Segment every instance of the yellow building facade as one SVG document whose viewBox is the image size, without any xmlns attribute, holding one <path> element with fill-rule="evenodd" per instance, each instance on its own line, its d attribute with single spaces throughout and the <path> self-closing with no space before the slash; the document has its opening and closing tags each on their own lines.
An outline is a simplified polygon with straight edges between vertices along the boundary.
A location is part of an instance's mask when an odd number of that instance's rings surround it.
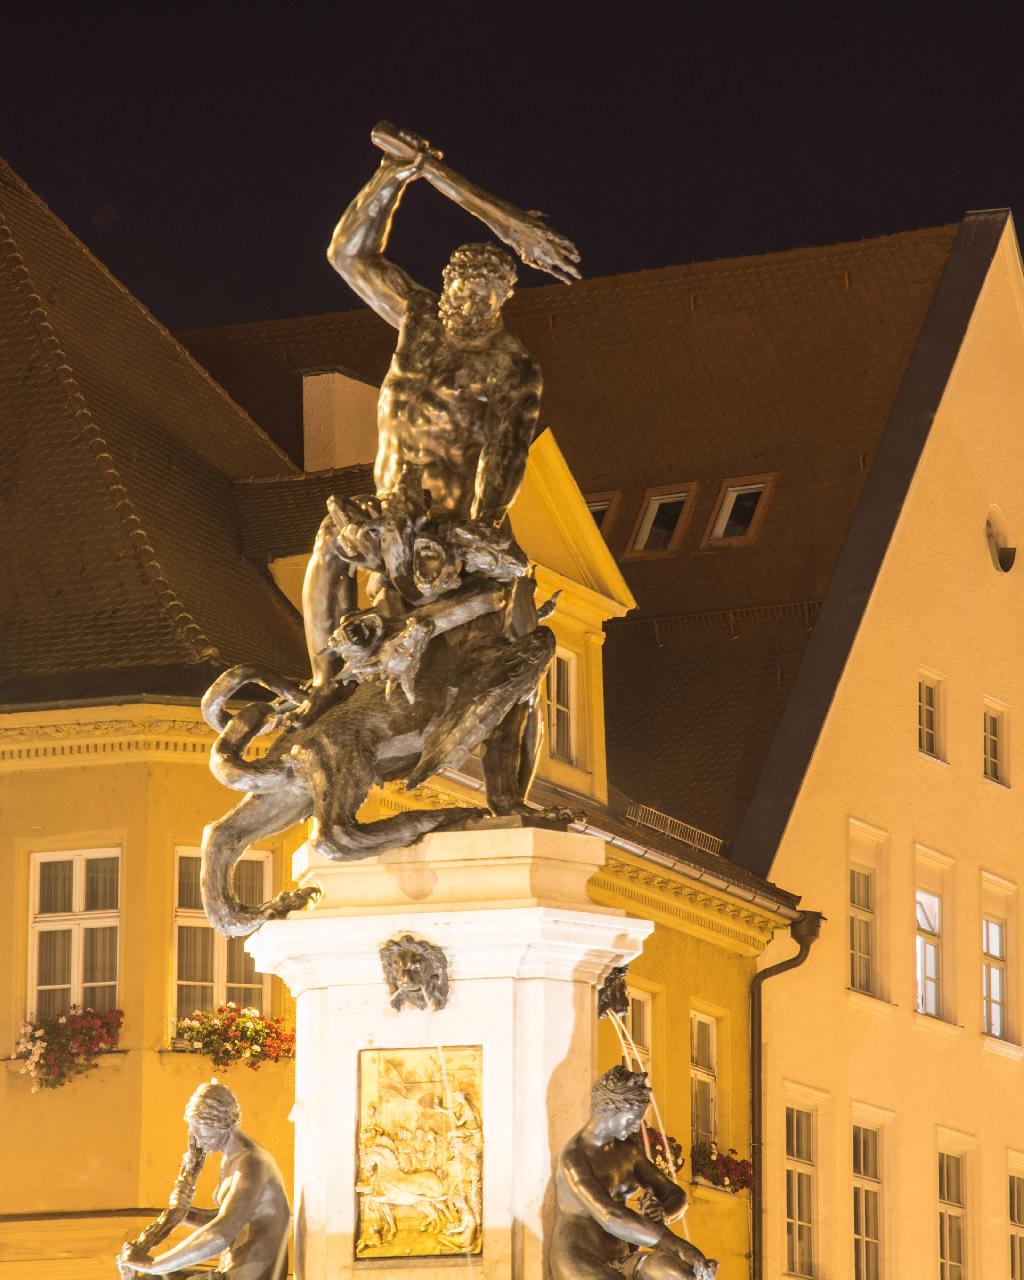
<svg viewBox="0 0 1024 1280">
<path fill-rule="evenodd" d="M 0 926 L 5 951 L 0 999 L 0 1038 L 12 1048 L 20 1024 L 38 1000 L 39 925 L 66 927 L 73 939 L 71 1001 L 81 1004 L 81 932 L 92 924 L 88 912 L 47 918 L 36 911 L 41 859 L 67 863 L 99 853 L 118 862 L 117 908 L 102 918 L 117 929 L 116 1006 L 126 1012 L 117 1052 L 99 1057 L 97 1068 L 57 1089 L 32 1090 L 32 1081 L 16 1058 L 4 1061 L 0 1102 L 8 1148 L 0 1194 L 0 1266 L 5 1277 L 109 1276 L 120 1240 L 135 1234 L 164 1206 L 188 1136 L 181 1113 L 194 1087 L 215 1073 L 208 1059 L 172 1050 L 176 1006 L 176 853 L 197 847 L 205 822 L 224 805 L 224 791 L 210 776 L 204 759 L 212 737 L 194 707 L 142 704 L 7 715 L 0 726 L 0 809 L 3 813 L 3 903 Z M 246 1128 L 273 1150 L 288 1178 L 291 1162 L 292 1063 L 267 1063 L 256 1073 L 236 1065 L 225 1078 L 239 1094 Z M 287 840 L 268 843 L 274 884 L 283 882 L 290 848 Z M 214 1169 L 204 1171 L 200 1194 L 208 1204 L 214 1182 Z M 286 997 L 274 983 L 268 1008 L 281 1013 Z M 216 1000 L 227 999 L 226 987 L 213 993 Z"/>
<path fill-rule="evenodd" d="M 877 569 L 861 558 L 869 593 L 838 664 L 835 688 L 770 869 L 829 917 L 808 964 L 766 983 L 765 1276 L 1015 1276 L 1021 1274 L 1024 1234 L 1020 1193 L 1024 1176 L 1024 1107 L 1020 1095 L 1024 958 L 1022 954 L 1020 712 L 1024 689 L 1017 639 L 1024 622 L 1017 547 L 1024 518 L 1024 378 L 1024 281 L 1013 224 L 1005 212 L 967 218 L 921 338 L 926 367 L 912 360 L 906 376 L 911 419 L 896 405 L 888 430 L 893 475 L 899 474 L 893 447 L 903 441 L 903 477 L 890 500 L 866 488 L 862 510 L 887 528 Z M 856 552 L 863 529 L 854 524 L 848 546 Z M 763 959 L 768 964 L 786 950 L 779 943 Z"/>
</svg>

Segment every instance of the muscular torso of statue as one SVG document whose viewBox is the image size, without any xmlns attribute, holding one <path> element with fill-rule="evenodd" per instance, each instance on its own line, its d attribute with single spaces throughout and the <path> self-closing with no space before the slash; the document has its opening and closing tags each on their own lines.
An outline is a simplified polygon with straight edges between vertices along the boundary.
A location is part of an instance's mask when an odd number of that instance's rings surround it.
<svg viewBox="0 0 1024 1280">
<path fill-rule="evenodd" d="M 410 467 L 421 468 L 422 487 L 430 493 L 432 516 L 446 515 L 463 520 L 472 518 L 480 455 L 496 428 L 508 421 L 509 411 L 530 402 L 539 404 L 542 375 L 518 340 L 502 328 L 474 347 L 450 342 L 437 315 L 437 301 L 425 292 L 408 307 L 390 369 L 381 387 L 378 405 L 379 448 L 373 473 L 379 497 L 393 492 Z"/>
</svg>

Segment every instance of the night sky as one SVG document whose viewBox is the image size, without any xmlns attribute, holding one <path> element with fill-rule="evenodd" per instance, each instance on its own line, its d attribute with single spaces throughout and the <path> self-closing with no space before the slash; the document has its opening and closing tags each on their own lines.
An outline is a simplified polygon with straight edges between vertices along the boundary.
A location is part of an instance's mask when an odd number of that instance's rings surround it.
<svg viewBox="0 0 1024 1280">
<path fill-rule="evenodd" d="M 527 208 L 539 208 L 580 246 L 586 276 L 851 239 L 956 220 L 969 208 L 1024 207 L 1024 20 L 1017 5 L 674 4 L 446 3 L 334 3 L 49 4 L 4 21 L 0 153 L 162 322 L 180 328 L 350 308 L 356 302 L 322 256 L 337 216 L 378 162 L 368 131 L 382 117 L 424 134 L 468 177 Z M 397 221 L 391 255 L 432 285 L 451 247 L 481 235 L 478 226 L 422 182 L 412 190 Z M 524 286 L 545 279 L 524 271 Z"/>
</svg>

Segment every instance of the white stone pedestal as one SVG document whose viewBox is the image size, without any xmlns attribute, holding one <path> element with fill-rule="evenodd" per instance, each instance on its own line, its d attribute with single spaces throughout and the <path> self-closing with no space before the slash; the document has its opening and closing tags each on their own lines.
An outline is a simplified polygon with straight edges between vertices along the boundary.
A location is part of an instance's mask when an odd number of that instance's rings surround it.
<svg viewBox="0 0 1024 1280">
<path fill-rule="evenodd" d="M 295 877 L 303 884 L 318 882 L 325 892 L 316 909 L 266 924 L 246 944 L 260 970 L 281 975 L 297 999 L 295 1202 L 297 1273 L 301 1280 L 342 1280 L 363 1271 L 404 1278 L 429 1271 L 429 1280 L 451 1280 L 473 1274 L 484 1280 L 543 1280 L 545 1237 L 552 1215 L 551 1173 L 560 1146 L 585 1121 L 595 1066 L 596 1022 L 594 988 L 612 965 L 629 963 L 654 926 L 590 904 L 586 881 L 605 861 L 602 841 L 578 834 L 511 826 L 428 836 L 418 845 L 345 866 L 315 858 L 305 846 L 295 854 Z M 360 1050 L 482 1045 L 483 1243 L 481 1256 L 354 1261 Z M 451 991 L 442 1010 L 392 1009 L 378 951 L 384 942 L 408 932 L 445 950 Z"/>
</svg>

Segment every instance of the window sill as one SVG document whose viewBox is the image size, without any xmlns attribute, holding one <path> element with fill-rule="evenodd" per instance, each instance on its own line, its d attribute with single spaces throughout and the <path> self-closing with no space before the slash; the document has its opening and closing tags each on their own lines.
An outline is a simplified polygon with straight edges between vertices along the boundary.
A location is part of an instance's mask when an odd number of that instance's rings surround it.
<svg viewBox="0 0 1024 1280">
<path fill-rule="evenodd" d="M 1021 1061 L 1024 1057 L 1024 1046 L 983 1032 L 982 1037 L 982 1047 L 987 1052 L 1002 1056 L 1014 1061 Z"/>
<path fill-rule="evenodd" d="M 883 997 L 851 988 L 847 988 L 849 999 L 852 1005 L 868 1009 L 877 1014 L 888 1014 L 899 1006 Z"/>
<path fill-rule="evenodd" d="M 922 1013 L 915 1010 L 914 1017 L 916 1025 L 927 1027 L 931 1030 L 947 1036 L 955 1036 L 964 1030 L 963 1026 L 939 1017 Z"/>
<path fill-rule="evenodd" d="M 988 783 L 996 787 L 1007 793 L 1011 788 L 1009 782 L 1001 778 L 994 778 L 987 775 L 983 774 L 983 781 Z"/>
<path fill-rule="evenodd" d="M 728 1200 L 747 1199 L 747 1193 L 743 1189 L 734 1192 L 728 1188 L 718 1186 L 702 1178 L 696 1178 L 689 1183 L 693 1199 L 698 1201 L 719 1202 L 724 1198 Z"/>
<path fill-rule="evenodd" d="M 115 1060 L 128 1055 L 129 1049 L 113 1049 L 102 1052 L 96 1056 L 95 1063 L 96 1067 L 111 1067 L 115 1065 Z M 6 1067 L 8 1072 L 12 1074 L 22 1074 L 22 1069 L 26 1060 L 18 1057 L 10 1056 L 2 1060 Z"/>
<path fill-rule="evenodd" d="M 930 761 L 933 764 L 945 768 L 949 768 L 949 761 L 943 758 L 918 748 L 918 752 L 919 758 Z"/>
<path fill-rule="evenodd" d="M 663 560 L 677 557 L 679 553 L 677 548 L 671 549 L 645 550 L 632 549 L 623 553 L 621 557 L 623 561 Z"/>
<path fill-rule="evenodd" d="M 702 542 L 699 549 L 702 552 L 713 552 L 719 549 L 723 549 L 747 547 L 754 545 L 758 539 L 756 534 L 752 536 L 746 535 L 728 538 L 709 538 Z"/>
</svg>

